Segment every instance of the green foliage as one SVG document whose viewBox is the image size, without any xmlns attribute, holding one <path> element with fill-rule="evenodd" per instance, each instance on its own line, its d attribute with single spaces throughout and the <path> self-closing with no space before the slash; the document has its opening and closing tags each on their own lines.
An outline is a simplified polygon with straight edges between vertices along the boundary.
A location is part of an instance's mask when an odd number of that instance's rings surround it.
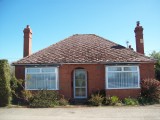
<svg viewBox="0 0 160 120">
<path fill-rule="evenodd" d="M 56 105 L 62 105 L 64 106 L 68 104 L 68 102 L 65 98 L 64 100 L 64 96 L 61 95 L 61 97 L 57 92 L 53 91 L 44 90 L 36 91 L 32 91 L 32 92 L 28 90 L 25 90 L 24 87 L 24 80 L 19 79 L 18 81 L 14 76 L 12 76 L 11 81 L 12 97 L 13 97 L 12 102 L 13 104 L 28 105 L 31 107 L 36 107 L 34 108 L 39 107 L 54 107 Z"/>
<path fill-rule="evenodd" d="M 0 106 L 5 106 L 9 104 L 10 104 L 11 100 L 11 96 L 10 81 L 10 68 L 7 60 L 0 60 Z"/>
<path fill-rule="evenodd" d="M 98 106 L 102 105 L 102 104 L 104 100 L 103 94 L 102 96 L 100 93 L 96 93 L 98 94 L 92 94 L 90 100 L 89 98 L 89 103 L 94 106 Z"/>
<path fill-rule="evenodd" d="M 121 104 L 121 100 L 120 102 L 119 97 L 115 96 L 112 96 L 111 99 L 111 105 L 117 105 Z"/>
<path fill-rule="evenodd" d="M 150 57 L 151 57 L 157 60 L 155 67 L 155 71 L 156 79 L 160 80 L 160 52 L 153 51 L 150 55 Z"/>
<path fill-rule="evenodd" d="M 141 97 L 141 95 L 138 99 L 139 104 L 144 105 L 149 104 L 153 104 L 153 102 L 152 102 L 148 99 L 144 97 Z"/>
<path fill-rule="evenodd" d="M 138 105 L 139 103 L 137 99 L 132 98 L 128 97 L 130 98 L 125 98 L 123 102 L 124 102 L 125 105 Z"/>
<path fill-rule="evenodd" d="M 118 106 L 122 104 L 122 103 L 117 96 L 111 96 L 113 97 L 107 96 L 105 99 L 105 104 L 108 105 L 118 105 Z"/>
<path fill-rule="evenodd" d="M 15 76 L 12 76 L 10 83 L 11 87 L 12 98 L 12 102 L 13 104 L 17 104 L 24 105 L 29 104 L 29 101 L 32 96 L 32 93 L 31 92 L 24 89 L 24 80 L 19 79 L 18 81 Z"/>
<path fill-rule="evenodd" d="M 68 100 L 64 99 L 65 98 L 60 98 L 58 101 L 59 105 L 61 106 L 65 106 L 69 104 Z"/>
<path fill-rule="evenodd" d="M 143 102 L 147 103 L 145 102 L 151 103 L 155 103 L 160 102 L 160 81 L 159 81 L 155 79 L 144 79 L 146 80 L 142 80 L 141 85 L 141 95 L 140 102 Z"/>
<path fill-rule="evenodd" d="M 18 82 L 16 78 L 14 77 L 16 76 L 12 76 L 10 81 L 10 85 L 12 96 L 12 103 L 16 103 L 17 100 L 16 91 L 18 87 Z"/>
<path fill-rule="evenodd" d="M 30 101 L 30 107 L 36 108 L 40 108 L 53 107 L 57 105 L 58 105 L 59 95 L 56 91 L 52 91 L 42 90 L 41 91 L 37 91 L 37 93 L 35 93 Z"/>
</svg>

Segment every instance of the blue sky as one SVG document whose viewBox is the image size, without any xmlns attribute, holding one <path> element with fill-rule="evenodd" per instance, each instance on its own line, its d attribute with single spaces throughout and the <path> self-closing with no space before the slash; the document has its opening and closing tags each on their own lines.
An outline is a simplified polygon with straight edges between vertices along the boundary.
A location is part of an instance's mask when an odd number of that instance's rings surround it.
<svg viewBox="0 0 160 120">
<path fill-rule="evenodd" d="M 30 25 L 33 32 L 32 41 L 32 51 L 33 53 L 72 35 L 75 34 L 95 34 L 108 39 L 121 45 L 126 46 L 126 41 L 130 41 L 129 42 L 135 50 L 135 38 L 134 29 L 136 25 L 136 21 L 140 21 L 140 22 L 144 29 L 144 36 L 145 52 L 147 55 L 153 51 L 153 50 L 160 51 L 160 0 L 0 0 L 0 59 L 8 59 L 10 62 L 15 61 L 23 57 L 23 29 L 27 26 L 25 25 Z"/>
</svg>

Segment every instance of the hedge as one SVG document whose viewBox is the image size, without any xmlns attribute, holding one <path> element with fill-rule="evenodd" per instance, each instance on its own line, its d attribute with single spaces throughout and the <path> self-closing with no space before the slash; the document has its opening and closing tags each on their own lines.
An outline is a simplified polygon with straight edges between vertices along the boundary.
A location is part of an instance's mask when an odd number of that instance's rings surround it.
<svg viewBox="0 0 160 120">
<path fill-rule="evenodd" d="M 6 105 L 10 104 L 11 100 L 11 96 L 10 81 L 10 68 L 7 60 L 0 60 L 0 106 L 4 107 L 2 106 L 8 106 Z"/>
</svg>

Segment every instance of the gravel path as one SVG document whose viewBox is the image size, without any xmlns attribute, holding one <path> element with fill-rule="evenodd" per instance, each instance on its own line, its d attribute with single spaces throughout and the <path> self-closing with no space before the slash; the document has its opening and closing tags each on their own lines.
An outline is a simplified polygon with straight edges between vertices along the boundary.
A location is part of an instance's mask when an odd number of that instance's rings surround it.
<svg viewBox="0 0 160 120">
<path fill-rule="evenodd" d="M 160 120 L 160 105 L 152 105 L 151 106 L 147 106 L 127 107 L 83 107 L 63 108 L 45 108 L 41 109 L 23 108 L 0 108 L 0 120 Z"/>
</svg>

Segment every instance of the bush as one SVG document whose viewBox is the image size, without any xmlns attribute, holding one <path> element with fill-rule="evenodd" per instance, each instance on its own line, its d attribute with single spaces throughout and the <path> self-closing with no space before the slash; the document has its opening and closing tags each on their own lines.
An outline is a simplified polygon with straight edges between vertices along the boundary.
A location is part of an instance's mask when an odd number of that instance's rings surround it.
<svg viewBox="0 0 160 120">
<path fill-rule="evenodd" d="M 108 105 L 121 105 L 122 102 L 121 102 L 117 96 L 113 96 L 111 97 L 109 96 L 105 98 L 105 104 Z"/>
<path fill-rule="evenodd" d="M 69 104 L 68 102 L 69 101 L 63 98 L 60 98 L 58 101 L 59 105 L 61 106 L 65 106 Z"/>
<path fill-rule="evenodd" d="M 144 79 L 146 80 L 142 80 L 141 85 L 141 97 L 140 101 L 142 102 L 155 103 L 160 102 L 160 81 L 159 81 L 155 79 Z"/>
<path fill-rule="evenodd" d="M 127 105 L 138 105 L 139 103 L 137 99 L 132 98 L 128 97 L 130 98 L 125 98 L 124 100 L 124 104 Z"/>
<path fill-rule="evenodd" d="M 102 96 L 100 93 L 96 93 L 98 94 L 92 94 L 90 100 L 89 98 L 89 102 L 91 105 L 98 106 L 102 105 L 102 104 L 104 100 L 103 94 Z"/>
<path fill-rule="evenodd" d="M 35 93 L 33 97 L 30 101 L 30 102 L 29 106 L 35 108 L 40 108 L 53 107 L 57 105 L 58 105 L 59 96 L 57 92 L 56 91 L 52 91 L 42 90 L 41 91 L 37 91 L 37 93 Z"/>
<path fill-rule="evenodd" d="M 11 100 L 11 96 L 10 81 L 10 68 L 7 60 L 0 60 L 0 106 L 8 106 L 6 105 L 10 104 Z"/>
<path fill-rule="evenodd" d="M 24 80 L 19 79 L 18 81 L 15 76 L 12 76 L 10 83 L 11 87 L 12 98 L 12 102 L 13 104 L 28 105 L 30 100 L 32 97 L 32 93 L 30 91 L 26 90 L 25 91 L 24 84 Z"/>
</svg>

